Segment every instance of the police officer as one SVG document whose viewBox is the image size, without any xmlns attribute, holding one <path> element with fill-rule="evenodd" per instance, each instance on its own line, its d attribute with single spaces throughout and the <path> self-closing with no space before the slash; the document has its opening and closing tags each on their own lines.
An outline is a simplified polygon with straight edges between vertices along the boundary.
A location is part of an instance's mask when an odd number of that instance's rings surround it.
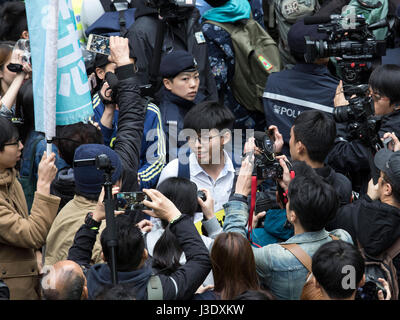
<svg viewBox="0 0 400 320">
<path fill-rule="evenodd" d="M 293 25 L 288 34 L 288 42 L 292 56 L 295 57 L 297 63 L 292 69 L 274 73 L 269 76 L 263 95 L 264 110 L 266 119 L 267 126 L 276 125 L 283 136 L 284 144 L 282 152 L 288 156 L 290 155 L 289 150 L 290 129 L 292 126 L 295 118 L 302 112 L 307 110 L 316 109 L 331 114 L 334 106 L 333 101 L 339 80 L 332 76 L 328 70 L 327 65 L 329 58 L 321 58 L 317 59 L 311 63 L 306 63 L 304 59 L 304 55 L 306 51 L 305 41 L 304 37 L 309 35 L 312 40 L 324 39 L 326 35 L 317 31 L 317 25 L 305 25 L 302 19 Z"/>
</svg>

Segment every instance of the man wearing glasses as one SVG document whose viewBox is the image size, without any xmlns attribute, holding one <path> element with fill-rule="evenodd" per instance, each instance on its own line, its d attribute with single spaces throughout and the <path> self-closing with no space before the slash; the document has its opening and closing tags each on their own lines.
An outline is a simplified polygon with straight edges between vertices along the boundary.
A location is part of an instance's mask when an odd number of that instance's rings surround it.
<svg viewBox="0 0 400 320">
<path fill-rule="evenodd" d="M 207 190 L 207 199 L 209 195 L 214 201 L 214 213 L 216 213 L 218 218 L 223 216 L 222 210 L 224 205 L 229 199 L 234 181 L 235 171 L 232 161 L 228 154 L 224 149 L 227 144 L 231 142 L 231 132 L 235 119 L 234 115 L 229 108 L 213 101 L 206 101 L 198 104 L 191 109 L 185 116 L 183 125 L 184 129 L 183 133 L 186 137 L 187 145 L 191 152 L 189 156 L 183 155 L 169 163 L 163 170 L 160 175 L 159 184 L 168 178 L 173 177 L 180 177 L 189 179 L 197 185 L 198 190 L 203 189 Z M 203 217 L 202 213 L 195 216 L 195 223 L 199 221 Z"/>
<path fill-rule="evenodd" d="M 395 133 L 398 137 L 400 133 L 400 66 L 390 64 L 378 66 L 371 74 L 369 81 L 369 93 L 373 106 L 374 114 L 380 124 L 378 134 L 381 139 L 386 132 Z M 327 163 L 337 171 L 352 176 L 353 189 L 362 194 L 366 192 L 371 173 L 370 169 L 371 159 L 371 149 L 366 146 L 357 139 L 351 141 L 343 134 L 338 134 L 335 146 L 327 158 Z M 340 83 L 334 103 L 336 108 L 337 107 L 349 104 L 344 98 L 341 88 Z M 377 151 L 372 150 L 372 155 Z"/>
</svg>

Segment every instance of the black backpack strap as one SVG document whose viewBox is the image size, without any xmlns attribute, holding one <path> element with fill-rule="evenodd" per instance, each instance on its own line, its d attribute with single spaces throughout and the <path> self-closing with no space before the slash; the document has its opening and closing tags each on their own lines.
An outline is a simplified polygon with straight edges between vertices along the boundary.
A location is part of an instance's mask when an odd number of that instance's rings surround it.
<svg viewBox="0 0 400 320">
<path fill-rule="evenodd" d="M 114 7 L 111 0 L 100 0 L 100 2 L 105 12 L 114 11 L 113 9 Z"/>
<path fill-rule="evenodd" d="M 189 180 L 190 180 L 190 165 L 188 161 L 186 162 L 188 163 L 182 163 L 178 158 L 178 177 L 185 178 Z"/>
<path fill-rule="evenodd" d="M 158 275 L 152 275 L 149 280 L 147 286 L 147 292 L 148 300 L 163 300 L 163 290 L 160 278 Z"/>
</svg>

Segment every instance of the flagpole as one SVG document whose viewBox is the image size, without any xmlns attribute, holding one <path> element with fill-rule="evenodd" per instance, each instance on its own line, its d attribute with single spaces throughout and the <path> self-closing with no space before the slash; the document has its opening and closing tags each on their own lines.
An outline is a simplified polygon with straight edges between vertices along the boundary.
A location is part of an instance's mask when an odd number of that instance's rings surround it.
<svg viewBox="0 0 400 320">
<path fill-rule="evenodd" d="M 58 27 L 59 5 L 58 0 L 50 0 L 49 5 L 49 13 L 46 37 L 45 66 L 46 80 L 44 84 L 44 97 L 45 123 L 45 133 L 47 144 L 47 157 L 51 156 L 52 148 L 52 140 L 55 135 L 56 119 L 56 107 L 57 85 L 57 56 L 58 48 L 57 44 L 58 40 Z"/>
</svg>

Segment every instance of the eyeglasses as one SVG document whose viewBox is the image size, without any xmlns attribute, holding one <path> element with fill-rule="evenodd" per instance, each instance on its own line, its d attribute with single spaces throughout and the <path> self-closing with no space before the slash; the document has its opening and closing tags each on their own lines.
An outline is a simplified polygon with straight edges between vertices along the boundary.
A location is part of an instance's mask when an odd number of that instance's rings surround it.
<svg viewBox="0 0 400 320">
<path fill-rule="evenodd" d="M 381 95 L 374 93 L 371 91 L 370 91 L 369 95 L 375 102 L 379 101 L 382 97 Z"/>
<path fill-rule="evenodd" d="M 200 144 L 204 145 L 209 144 L 214 137 L 217 137 L 221 135 L 222 134 L 216 134 L 218 135 L 210 136 L 192 136 L 188 137 L 188 142 L 194 144 L 197 140 Z"/>
<path fill-rule="evenodd" d="M 18 146 L 21 141 L 19 138 L 18 138 L 16 142 L 4 143 L 4 147 L 5 146 L 17 145 Z"/>
</svg>

